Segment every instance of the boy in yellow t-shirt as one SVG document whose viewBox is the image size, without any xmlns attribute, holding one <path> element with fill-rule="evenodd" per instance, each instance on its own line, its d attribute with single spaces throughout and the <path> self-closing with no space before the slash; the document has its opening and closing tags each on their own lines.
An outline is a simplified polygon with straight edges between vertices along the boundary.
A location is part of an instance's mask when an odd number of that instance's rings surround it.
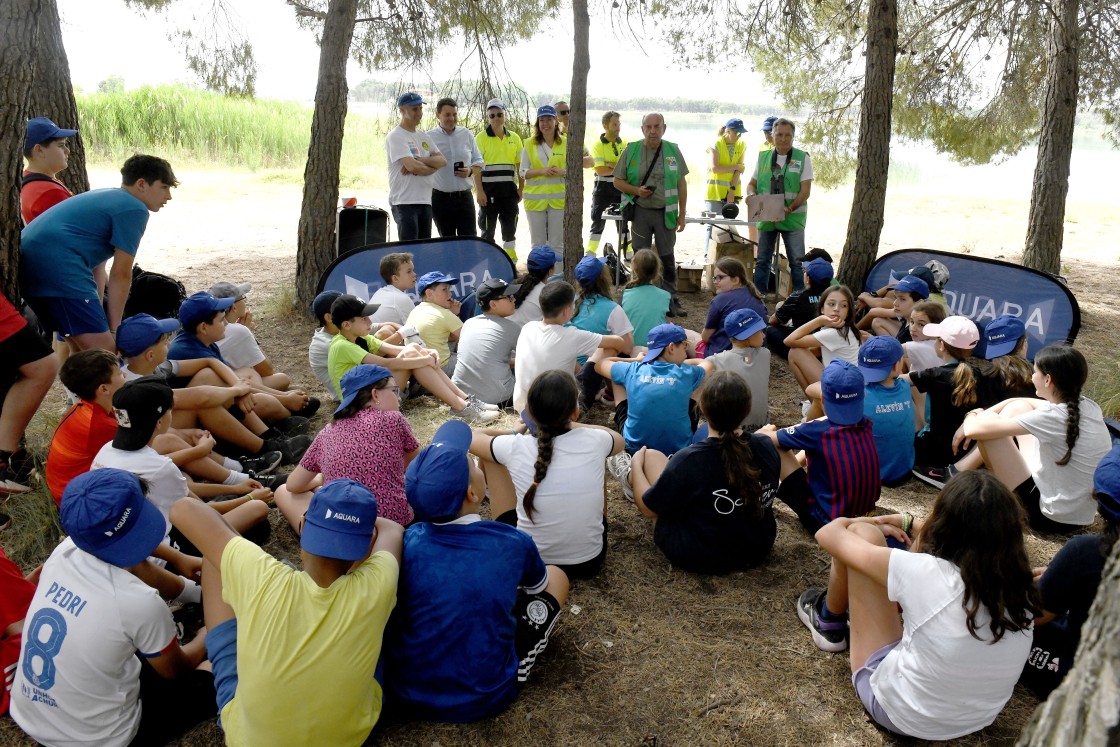
<svg viewBox="0 0 1120 747">
<path fill-rule="evenodd" d="M 377 517 L 377 500 L 367 488 L 353 480 L 334 480 L 316 492 L 305 515 L 301 538 L 303 571 L 294 571 L 234 532 L 213 509 L 189 497 L 173 505 L 170 519 L 204 555 L 203 589 L 208 655 L 213 668 L 221 721 L 228 745 L 291 744 L 361 745 L 381 715 L 382 689 L 373 676 L 381 651 L 382 633 L 395 603 L 404 529 L 392 521 Z"/>
<path fill-rule="evenodd" d="M 460 310 L 460 304 L 452 296 L 452 284 L 456 282 L 455 278 L 434 270 L 421 276 L 417 282 L 417 292 L 422 300 L 408 316 L 406 325 L 415 328 L 425 346 L 438 353 L 441 366 L 448 376 L 453 376 L 457 360 L 450 350 L 449 343 L 458 341 L 463 323 L 457 315 Z"/>
</svg>

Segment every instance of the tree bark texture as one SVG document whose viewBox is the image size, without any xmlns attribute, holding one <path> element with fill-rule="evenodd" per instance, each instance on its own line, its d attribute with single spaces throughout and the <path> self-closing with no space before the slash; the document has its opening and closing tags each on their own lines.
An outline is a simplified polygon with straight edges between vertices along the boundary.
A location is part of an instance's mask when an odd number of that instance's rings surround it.
<svg viewBox="0 0 1120 747">
<path fill-rule="evenodd" d="M 4 103 L 0 110 L 0 225 L 0 290 L 18 306 L 19 299 L 18 280 L 21 223 L 19 196 L 27 115 L 34 74 L 34 50 L 42 15 L 41 0 L 4 0 L 0 5 L 0 95 Z"/>
<path fill-rule="evenodd" d="M 1080 32 L 1078 26 L 1079 0 L 1058 0 L 1049 6 L 1056 15 L 1051 19 L 1046 79 L 1041 117 L 1041 130 L 1029 214 L 1023 265 L 1057 275 L 1061 268 L 1061 252 L 1064 235 L 1064 216 L 1069 179 L 1079 82 L 1078 74 Z"/>
<path fill-rule="evenodd" d="M 41 0 L 42 11 L 39 24 L 38 42 L 34 49 L 34 82 L 30 96 L 29 117 L 42 116 L 48 117 L 60 127 L 67 129 L 78 129 L 79 133 L 69 139 L 70 147 L 68 167 L 57 176 L 75 195 L 90 189 L 87 172 L 86 160 L 76 102 L 70 75 L 68 60 L 62 38 L 59 12 L 56 0 Z"/>
<path fill-rule="evenodd" d="M 298 302 L 303 309 L 309 309 L 315 295 L 319 278 L 336 255 L 336 217 L 339 189 L 340 166 L 348 92 L 346 71 L 357 11 L 357 0 L 331 0 L 323 26 L 318 76 L 310 142 L 304 177 L 304 188 L 297 242 L 297 286 Z"/>
<path fill-rule="evenodd" d="M 1088 617 L 1083 626 L 1081 639 L 1072 669 L 1058 688 L 1036 710 L 1017 742 L 1018 747 L 1054 747 L 1068 745 L 1091 747 L 1120 744 L 1120 542 L 1113 547 Z"/>
<path fill-rule="evenodd" d="M 861 99 L 857 166 L 853 198 L 845 242 L 838 272 L 840 281 L 859 293 L 877 255 L 880 237 L 883 226 L 889 165 L 894 81 L 895 75 L 898 31 L 897 16 L 897 0 L 870 0 L 868 8 L 866 57 L 864 87 Z"/>
<path fill-rule="evenodd" d="M 583 221 L 584 199 L 584 180 L 583 157 L 586 127 L 587 99 L 587 80 L 590 68 L 589 45 L 589 17 L 587 0 L 573 0 L 574 52 L 570 98 L 570 116 L 567 136 L 564 232 L 565 277 L 571 282 L 574 278 L 574 270 L 584 253 Z"/>
</svg>

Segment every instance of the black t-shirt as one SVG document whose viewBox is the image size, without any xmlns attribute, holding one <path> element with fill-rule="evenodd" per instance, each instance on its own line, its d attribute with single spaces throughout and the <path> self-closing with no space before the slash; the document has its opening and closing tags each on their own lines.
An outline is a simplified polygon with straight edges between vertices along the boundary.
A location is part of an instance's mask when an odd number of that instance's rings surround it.
<svg viewBox="0 0 1120 747">
<path fill-rule="evenodd" d="M 761 517 L 754 519 L 743 505 L 743 499 L 731 494 L 719 452 L 718 439 L 711 438 L 690 446 L 675 454 L 658 480 L 644 496 L 644 503 L 658 515 L 654 533 L 655 543 L 673 564 L 686 571 L 711 574 L 722 574 L 756 565 L 767 557 L 776 538 L 776 523 L 771 506 L 779 484 L 780 460 L 770 438 L 752 434 L 750 440 L 755 466 L 759 468 L 764 508 Z"/>
<path fill-rule="evenodd" d="M 955 432 L 962 424 L 966 413 L 976 405 L 958 407 L 952 404 L 952 395 L 954 387 L 954 374 L 959 363 L 954 361 L 944 365 L 915 372 L 910 375 L 911 382 L 918 391 L 928 395 L 930 412 L 929 432 L 922 438 L 924 445 L 918 458 L 922 461 L 922 466 L 944 466 L 955 462 L 961 456 L 953 454 L 952 443 Z"/>
<path fill-rule="evenodd" d="M 827 282 L 819 285 L 811 284 L 806 288 L 791 295 L 775 312 L 780 325 L 787 325 L 792 319 L 792 328 L 796 329 L 819 315 L 818 307 L 821 295 L 831 284 Z"/>
<path fill-rule="evenodd" d="M 1074 649 L 1079 641 L 1081 628 L 1087 617 L 1102 577 L 1105 559 L 1101 552 L 1102 535 L 1079 535 L 1070 539 L 1056 554 L 1039 581 L 1039 589 L 1044 609 L 1060 616 L 1050 624 L 1064 627 L 1072 638 Z"/>
</svg>

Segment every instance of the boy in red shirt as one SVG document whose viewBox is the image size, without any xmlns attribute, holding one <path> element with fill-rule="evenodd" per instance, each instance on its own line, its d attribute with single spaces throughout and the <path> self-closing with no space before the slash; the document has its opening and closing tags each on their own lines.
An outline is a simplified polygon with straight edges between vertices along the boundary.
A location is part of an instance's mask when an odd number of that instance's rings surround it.
<svg viewBox="0 0 1120 747">
<path fill-rule="evenodd" d="M 77 130 L 59 128 L 53 121 L 45 117 L 36 117 L 28 120 L 24 154 L 28 166 L 23 173 L 20 195 L 22 217 L 25 225 L 54 205 L 73 195 L 55 176 L 67 168 L 69 153 L 68 139 L 77 134 Z"/>
</svg>

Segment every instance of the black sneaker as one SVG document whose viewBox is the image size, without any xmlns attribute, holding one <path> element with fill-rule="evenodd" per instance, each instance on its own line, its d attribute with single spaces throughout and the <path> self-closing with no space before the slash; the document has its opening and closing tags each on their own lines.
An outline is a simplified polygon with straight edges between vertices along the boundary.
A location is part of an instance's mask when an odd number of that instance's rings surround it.
<svg viewBox="0 0 1120 747">
<path fill-rule="evenodd" d="M 249 472 L 250 478 L 258 481 L 265 487 L 275 492 L 279 487 L 284 486 L 289 475 L 285 474 L 259 475 Z"/>
<path fill-rule="evenodd" d="M 32 475 L 37 468 L 34 458 L 23 446 L 12 452 L 7 461 L 8 465 L 16 476 L 17 482 L 27 484 L 31 479 Z"/>
<path fill-rule="evenodd" d="M 939 489 L 944 488 L 945 484 L 960 471 L 953 465 L 949 465 L 944 467 L 927 467 L 915 466 L 911 473 L 917 478 Z"/>
<path fill-rule="evenodd" d="M 671 297 L 670 307 L 667 316 L 678 317 L 687 317 L 687 312 L 676 297 Z"/>
<path fill-rule="evenodd" d="M 8 529 L 12 525 L 12 521 L 11 517 L 6 514 L 0 513 L 0 531 L 4 531 Z"/>
<path fill-rule="evenodd" d="M 315 414 L 320 407 L 320 399 L 313 397 L 309 397 L 307 404 L 304 407 L 297 411 L 292 411 L 292 415 L 307 418 L 309 418 Z"/>
<path fill-rule="evenodd" d="M 300 435 L 289 438 L 275 438 L 265 440 L 261 451 L 279 451 L 282 455 L 282 465 L 298 464 L 299 460 L 311 444 L 311 439 L 307 436 Z"/>
<path fill-rule="evenodd" d="M 15 472 L 6 464 L 0 462 L 0 497 L 4 497 L 12 495 L 28 493 L 33 489 L 30 486 L 23 484 L 18 478 Z"/>
<path fill-rule="evenodd" d="M 834 653 L 845 651 L 849 647 L 847 614 L 843 621 L 827 622 L 822 619 L 818 612 L 827 590 L 811 588 L 802 593 L 798 600 L 797 607 L 798 617 L 810 631 L 815 645 L 823 651 Z"/>
<path fill-rule="evenodd" d="M 310 420 L 305 417 L 292 415 L 272 425 L 272 427 L 286 437 L 298 436 L 302 436 L 310 431 Z"/>
<path fill-rule="evenodd" d="M 176 627 L 177 636 L 181 645 L 188 643 L 196 637 L 199 631 L 204 625 L 202 605 L 197 603 L 187 603 L 172 612 L 173 619 Z"/>
<path fill-rule="evenodd" d="M 243 471 L 257 479 L 261 476 L 274 472 L 276 468 L 280 466 L 284 455 L 279 451 L 262 451 L 258 456 L 240 459 Z"/>
</svg>

